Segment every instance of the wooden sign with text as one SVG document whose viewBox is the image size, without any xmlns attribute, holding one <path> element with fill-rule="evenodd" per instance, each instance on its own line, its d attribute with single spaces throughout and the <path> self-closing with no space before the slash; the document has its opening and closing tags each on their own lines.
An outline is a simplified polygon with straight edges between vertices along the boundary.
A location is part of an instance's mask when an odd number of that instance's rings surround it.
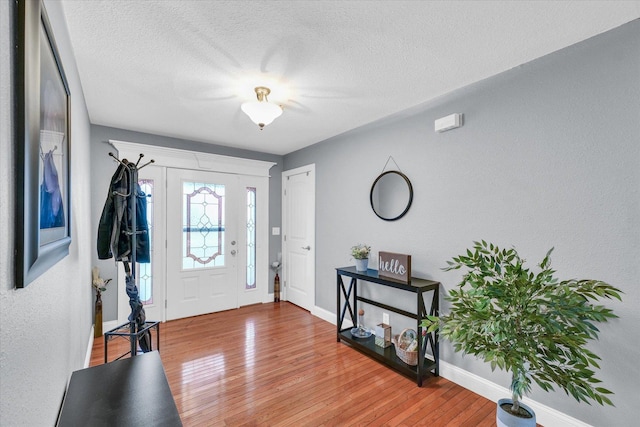
<svg viewBox="0 0 640 427">
<path fill-rule="evenodd" d="M 378 275 L 381 277 L 391 278 L 391 279 L 405 283 L 410 283 L 411 279 L 411 255 L 392 253 L 379 251 Z"/>
</svg>

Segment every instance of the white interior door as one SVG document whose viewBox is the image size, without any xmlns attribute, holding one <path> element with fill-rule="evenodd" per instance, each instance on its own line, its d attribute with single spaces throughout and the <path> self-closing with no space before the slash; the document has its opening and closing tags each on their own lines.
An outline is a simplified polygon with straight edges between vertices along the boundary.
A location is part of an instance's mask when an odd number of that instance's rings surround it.
<svg viewBox="0 0 640 427">
<path fill-rule="evenodd" d="M 168 320 L 225 310 L 238 307 L 237 276 L 238 234 L 237 219 L 239 206 L 237 184 L 237 175 L 178 169 L 167 169 L 167 300 L 166 315 Z"/>
<path fill-rule="evenodd" d="M 284 255 L 283 266 L 284 295 L 287 300 L 307 310 L 312 310 L 315 300 L 315 165 L 309 165 L 296 169 L 283 172 L 283 251 Z"/>
</svg>

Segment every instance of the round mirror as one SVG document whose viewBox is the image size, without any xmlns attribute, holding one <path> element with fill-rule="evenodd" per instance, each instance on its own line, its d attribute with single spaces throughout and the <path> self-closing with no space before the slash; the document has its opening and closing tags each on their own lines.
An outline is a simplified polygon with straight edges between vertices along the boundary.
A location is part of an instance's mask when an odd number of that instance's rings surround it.
<svg viewBox="0 0 640 427">
<path fill-rule="evenodd" d="M 381 219 L 388 221 L 398 220 L 406 214 L 412 204 L 413 194 L 413 189 L 410 180 L 402 173 L 398 171 L 387 171 L 378 176 L 371 187 L 370 198 L 371 205 L 374 212 Z"/>
</svg>

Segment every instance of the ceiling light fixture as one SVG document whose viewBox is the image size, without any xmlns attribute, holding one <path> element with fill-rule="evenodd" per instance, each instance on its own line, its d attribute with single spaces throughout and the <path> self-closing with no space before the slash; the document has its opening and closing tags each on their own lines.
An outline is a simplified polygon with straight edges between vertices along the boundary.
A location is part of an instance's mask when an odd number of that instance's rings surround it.
<svg viewBox="0 0 640 427">
<path fill-rule="evenodd" d="M 271 92 L 269 88 L 260 86 L 255 88 L 257 99 L 257 101 L 246 102 L 241 105 L 243 112 L 248 115 L 251 120 L 258 125 L 261 130 L 282 114 L 283 110 L 281 106 L 275 104 L 269 103 L 267 97 Z"/>
</svg>

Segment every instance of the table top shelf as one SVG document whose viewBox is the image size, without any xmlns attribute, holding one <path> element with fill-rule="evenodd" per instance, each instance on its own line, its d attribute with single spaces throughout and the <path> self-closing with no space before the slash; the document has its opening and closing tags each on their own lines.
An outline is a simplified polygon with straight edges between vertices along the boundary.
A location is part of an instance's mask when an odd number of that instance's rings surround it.
<svg viewBox="0 0 640 427">
<path fill-rule="evenodd" d="M 424 292 L 437 289 L 440 283 L 436 281 L 412 277 L 409 283 L 400 282 L 390 278 L 380 277 L 377 270 L 369 269 L 365 272 L 356 270 L 355 266 L 336 268 L 338 274 L 347 276 L 366 281 L 400 289 L 407 291 L 416 293 L 420 291 Z"/>
</svg>

